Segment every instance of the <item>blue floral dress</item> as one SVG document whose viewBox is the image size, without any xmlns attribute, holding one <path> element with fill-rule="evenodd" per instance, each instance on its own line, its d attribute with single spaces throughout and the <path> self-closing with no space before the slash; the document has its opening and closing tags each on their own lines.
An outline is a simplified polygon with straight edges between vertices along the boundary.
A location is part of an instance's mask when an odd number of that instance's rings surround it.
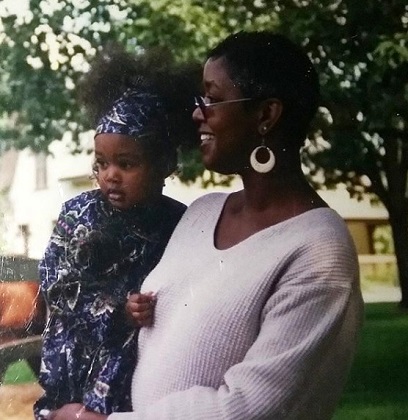
<svg viewBox="0 0 408 420">
<path fill-rule="evenodd" d="M 39 413 L 41 409 L 53 410 L 71 402 L 82 402 L 91 410 L 106 414 L 116 411 L 126 411 L 130 409 L 130 389 L 131 377 L 136 361 L 136 339 L 137 331 L 126 322 L 124 308 L 128 292 L 139 290 L 144 279 L 158 262 L 175 227 L 185 210 L 185 205 L 163 195 L 161 201 L 152 207 L 137 207 L 124 211 L 113 208 L 98 189 L 81 194 L 65 203 L 39 266 L 42 291 L 48 303 L 50 314 L 44 336 L 39 382 L 46 392 L 36 403 L 34 408 L 35 418 L 41 418 Z"/>
</svg>

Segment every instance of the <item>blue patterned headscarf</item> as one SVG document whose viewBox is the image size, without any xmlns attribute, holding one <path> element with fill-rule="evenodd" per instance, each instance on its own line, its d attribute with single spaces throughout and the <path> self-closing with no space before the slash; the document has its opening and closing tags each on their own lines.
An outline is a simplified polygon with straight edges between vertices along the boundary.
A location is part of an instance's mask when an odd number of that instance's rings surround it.
<svg viewBox="0 0 408 420">
<path fill-rule="evenodd" d="M 151 133 L 145 132 L 153 127 L 162 133 L 167 131 L 165 125 L 165 112 L 163 104 L 157 95 L 146 92 L 142 92 L 128 89 L 122 96 L 113 103 L 112 107 L 99 121 L 96 128 L 95 136 L 102 133 L 121 134 L 138 137 Z"/>
</svg>

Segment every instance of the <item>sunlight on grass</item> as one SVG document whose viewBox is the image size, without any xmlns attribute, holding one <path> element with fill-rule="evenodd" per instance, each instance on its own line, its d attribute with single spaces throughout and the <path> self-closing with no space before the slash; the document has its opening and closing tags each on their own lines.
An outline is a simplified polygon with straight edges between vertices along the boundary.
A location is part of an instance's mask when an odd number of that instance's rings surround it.
<svg viewBox="0 0 408 420">
<path fill-rule="evenodd" d="M 344 394 L 333 420 L 408 420 L 408 381 L 406 377 L 406 368 L 408 364 L 408 313 L 400 310 L 397 303 L 374 303 L 366 305 L 366 317 L 359 348 Z M 15 384 L 27 382 L 35 382 L 36 378 L 25 361 L 20 361 L 9 366 L 5 376 L 5 384 Z"/>
<path fill-rule="evenodd" d="M 342 400 L 333 420 L 379 420 L 408 419 L 408 382 L 406 378 L 406 367 L 408 363 L 408 313 L 400 310 L 397 303 L 377 303 L 366 305 L 366 319 L 359 348 Z"/>
<path fill-rule="evenodd" d="M 385 403 L 383 404 L 353 404 L 347 405 L 346 403 L 339 412 L 334 416 L 333 420 L 379 420 L 408 420 L 408 409 L 406 403 L 397 404 L 393 403 Z"/>
<path fill-rule="evenodd" d="M 10 365 L 7 370 L 4 376 L 4 384 L 7 385 L 23 383 L 31 382 L 35 382 L 37 379 L 29 366 L 25 360 L 21 360 Z"/>
</svg>

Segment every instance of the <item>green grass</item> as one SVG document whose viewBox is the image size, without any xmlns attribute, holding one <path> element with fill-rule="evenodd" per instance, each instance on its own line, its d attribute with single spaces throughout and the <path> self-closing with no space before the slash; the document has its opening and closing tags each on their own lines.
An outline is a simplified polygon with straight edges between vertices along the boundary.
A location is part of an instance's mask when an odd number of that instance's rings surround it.
<svg viewBox="0 0 408 420">
<path fill-rule="evenodd" d="M 342 399 L 333 420 L 408 420 L 408 379 L 407 375 L 408 363 L 408 312 L 400 311 L 397 303 L 375 303 L 366 305 L 366 319 L 357 355 Z M 4 381 L 9 384 L 35 381 L 35 377 L 27 364 L 22 361 L 9 366 Z"/>
<path fill-rule="evenodd" d="M 408 366 L 408 313 L 400 310 L 397 303 L 375 303 L 366 305 L 366 319 L 357 355 L 341 402 L 333 420 L 381 420 L 408 419 L 408 379 L 406 374 Z"/>
<path fill-rule="evenodd" d="M 4 376 L 4 384 L 17 384 L 30 382 L 34 382 L 38 380 L 25 360 L 21 360 L 10 365 L 9 366 Z"/>
</svg>

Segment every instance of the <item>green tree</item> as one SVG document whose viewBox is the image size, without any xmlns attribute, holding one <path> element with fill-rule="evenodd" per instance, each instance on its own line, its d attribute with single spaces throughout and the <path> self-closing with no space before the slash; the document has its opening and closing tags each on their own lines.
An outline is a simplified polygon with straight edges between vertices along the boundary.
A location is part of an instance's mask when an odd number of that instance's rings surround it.
<svg viewBox="0 0 408 420">
<path fill-rule="evenodd" d="M 408 7 L 405 0 L 388 1 L 370 0 L 361 3 L 350 0 L 323 1 L 302 0 L 289 2 L 275 2 L 281 6 L 280 21 L 281 29 L 303 44 L 317 65 L 322 81 L 323 107 L 313 135 L 314 141 L 306 157 L 312 176 L 324 167 L 324 186 L 331 187 L 342 181 L 351 194 L 358 197 L 367 192 L 375 194 L 388 210 L 399 274 L 402 297 L 401 305 L 408 308 L 408 129 Z M 322 138 L 326 141 L 322 148 Z"/>
<path fill-rule="evenodd" d="M 408 91 L 408 8 L 404 0 L 358 2 L 350 0 L 211 0 L 204 2 L 193 0 L 98 0 L 56 2 L 49 0 L 32 0 L 27 17 L 3 16 L 3 31 L 0 35 L 0 107 L 13 126 L 2 129 L 17 147 L 29 147 L 45 150 L 50 143 L 68 129 L 77 134 L 87 125 L 75 103 L 75 87 L 90 58 L 109 40 L 118 40 L 131 49 L 160 45 L 168 46 L 179 60 L 202 59 L 207 48 L 229 33 L 243 29 L 278 29 L 303 45 L 314 61 L 321 75 L 323 103 L 304 156 L 312 181 L 330 188 L 341 182 L 346 185 L 351 195 L 360 195 L 366 192 L 375 194 L 389 211 L 402 293 L 402 305 L 408 308 L 408 218 L 407 175 L 408 153 L 407 149 Z M 192 179 L 203 173 L 195 150 L 188 150 L 183 155 L 185 179 Z M 313 176 L 318 173 L 324 175 L 323 182 Z"/>
<path fill-rule="evenodd" d="M 130 50 L 156 46 L 167 46 L 179 61 L 202 59 L 207 47 L 234 30 L 239 22 L 245 22 L 244 27 L 262 27 L 266 20 L 252 19 L 259 7 L 253 6 L 247 8 L 243 0 L 237 1 L 227 7 L 216 1 L 209 1 L 202 7 L 198 1 L 184 0 L 131 0 L 68 0 L 61 2 L 50 0 L 31 0 L 27 11 L 17 16 L 3 11 L 1 16 L 0 49 L 0 109 L 8 124 L 0 126 L 3 142 L 7 139 L 17 148 L 30 147 L 35 150 L 46 150 L 51 142 L 60 138 L 65 131 L 72 131 L 74 143 L 78 144 L 78 134 L 90 127 L 77 105 L 75 88 L 81 75 L 88 69 L 89 62 L 98 50 L 111 41 L 121 42 Z M 198 162 L 198 154 L 187 148 L 183 156 L 186 180 L 190 180 L 202 174 L 203 168 Z"/>
</svg>

